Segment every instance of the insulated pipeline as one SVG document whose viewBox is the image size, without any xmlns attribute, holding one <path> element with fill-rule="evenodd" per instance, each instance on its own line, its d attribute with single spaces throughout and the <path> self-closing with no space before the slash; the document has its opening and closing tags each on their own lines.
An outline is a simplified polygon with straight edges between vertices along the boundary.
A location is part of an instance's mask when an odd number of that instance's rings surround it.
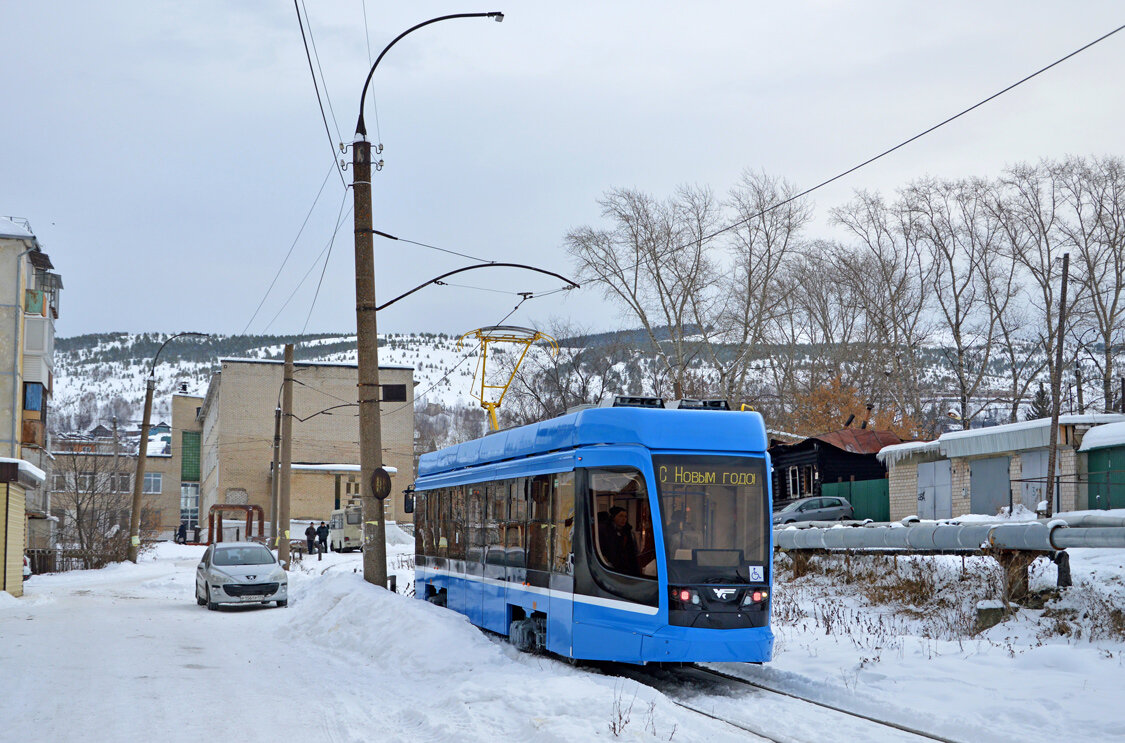
<svg viewBox="0 0 1125 743">
<path fill-rule="evenodd" d="M 1070 548 L 1125 548 L 1125 527 L 1111 526 L 1084 528 L 1069 527 L 1061 519 L 1047 523 L 1035 522 L 993 524 L 952 524 L 914 523 L 910 526 L 806 528 L 785 528 L 775 531 L 775 543 L 779 550 L 836 550 L 849 549 L 894 550 L 928 552 L 978 552 L 983 549 L 1047 552 Z"/>
</svg>

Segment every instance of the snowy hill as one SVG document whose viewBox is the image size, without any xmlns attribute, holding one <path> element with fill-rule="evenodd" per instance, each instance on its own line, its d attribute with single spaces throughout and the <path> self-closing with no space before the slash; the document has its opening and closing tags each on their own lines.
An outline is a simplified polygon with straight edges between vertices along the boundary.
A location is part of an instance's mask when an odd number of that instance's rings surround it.
<svg viewBox="0 0 1125 743">
<path fill-rule="evenodd" d="M 166 337 L 158 334 L 107 333 L 58 339 L 56 348 L 54 402 L 56 430 L 83 429 L 117 415 L 121 421 L 139 421 L 143 405 L 144 384 L 149 364 Z M 298 361 L 356 362 L 355 335 L 312 334 L 293 337 L 267 336 L 219 336 L 180 338 L 165 346 L 156 369 L 156 392 L 153 421 L 169 418 L 171 395 L 185 385 L 187 393 L 203 395 L 220 358 L 282 359 L 284 342 L 296 342 L 295 357 Z M 380 335 L 380 363 L 413 366 L 419 401 L 438 403 L 445 407 L 461 407 L 475 404 L 468 395 L 475 367 L 475 355 L 457 349 L 457 338 L 441 334 L 422 333 Z"/>
</svg>

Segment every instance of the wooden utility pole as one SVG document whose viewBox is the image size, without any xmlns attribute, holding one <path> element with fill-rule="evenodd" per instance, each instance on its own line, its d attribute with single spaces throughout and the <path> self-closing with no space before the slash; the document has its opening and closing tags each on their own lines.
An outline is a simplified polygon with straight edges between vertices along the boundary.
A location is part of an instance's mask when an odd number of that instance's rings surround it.
<svg viewBox="0 0 1125 743">
<path fill-rule="evenodd" d="M 271 487 L 270 520 L 271 524 L 269 538 L 274 548 L 278 548 L 278 522 L 280 479 L 280 469 L 279 465 L 280 457 L 281 427 L 281 408 L 279 404 L 275 409 L 275 419 Z"/>
<path fill-rule="evenodd" d="M 1075 368 L 1075 385 L 1077 394 L 1078 414 L 1085 414 L 1084 406 L 1083 383 L 1081 368 L 1076 361 Z"/>
<path fill-rule="evenodd" d="M 112 419 L 113 431 L 113 450 L 112 469 L 111 484 L 108 492 L 116 494 L 118 491 L 119 443 L 118 424 L 118 420 L 115 414 Z"/>
<path fill-rule="evenodd" d="M 145 472 L 147 448 L 155 382 L 154 375 L 151 371 L 146 383 L 146 390 L 136 468 L 134 477 L 130 523 L 130 540 L 128 548 L 128 559 L 135 564 L 138 559 L 140 540 L 139 532 L 142 501 L 142 494 Z"/>
<path fill-rule="evenodd" d="M 379 390 L 378 347 L 374 274 L 371 186 L 371 146 L 365 137 L 357 136 L 353 144 L 353 184 L 354 204 L 358 385 L 361 474 L 361 498 L 364 527 L 363 557 L 365 581 L 387 588 L 384 505 L 382 500 L 376 498 L 372 488 L 375 471 L 382 467 L 381 428 L 379 405 Z"/>
<path fill-rule="evenodd" d="M 294 363 L 293 359 L 294 349 L 293 344 L 286 344 L 284 348 L 284 376 L 282 392 L 282 405 L 280 417 L 280 445 L 278 515 L 280 543 L 278 547 L 278 557 L 288 571 L 290 564 L 290 482 L 292 458 L 292 406 Z"/>
<path fill-rule="evenodd" d="M 1052 406 L 1051 425 L 1049 433 L 1049 448 L 1046 481 L 1047 506 L 1046 513 L 1048 517 L 1054 514 L 1058 483 L 1055 473 L 1058 462 L 1058 432 L 1061 397 L 1061 380 L 1063 360 L 1063 345 L 1065 329 L 1067 291 L 1069 267 L 1069 253 L 1064 253 L 1062 260 L 1062 272 L 1058 324 L 1056 339 L 1056 359 L 1051 379 L 1052 391 Z"/>
</svg>

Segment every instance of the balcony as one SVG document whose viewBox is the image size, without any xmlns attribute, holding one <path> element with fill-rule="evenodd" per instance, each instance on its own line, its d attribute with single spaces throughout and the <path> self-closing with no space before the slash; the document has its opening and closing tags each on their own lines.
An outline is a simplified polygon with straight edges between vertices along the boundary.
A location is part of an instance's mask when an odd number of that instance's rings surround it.
<svg viewBox="0 0 1125 743">
<path fill-rule="evenodd" d="M 21 444 L 27 446 L 36 446 L 42 448 L 46 448 L 46 439 L 47 431 L 45 422 L 41 420 L 29 419 L 22 420 L 22 427 Z"/>
</svg>

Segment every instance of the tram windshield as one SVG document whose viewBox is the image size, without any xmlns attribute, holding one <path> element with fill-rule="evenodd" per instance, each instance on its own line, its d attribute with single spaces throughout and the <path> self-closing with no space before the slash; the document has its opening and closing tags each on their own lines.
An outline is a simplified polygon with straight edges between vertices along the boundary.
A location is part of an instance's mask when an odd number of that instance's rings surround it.
<svg viewBox="0 0 1125 743">
<path fill-rule="evenodd" d="M 764 463 L 762 459 L 722 456 L 677 455 L 653 457 L 658 490 L 670 585 L 706 582 L 752 583 L 764 581 L 769 542 Z"/>
</svg>

